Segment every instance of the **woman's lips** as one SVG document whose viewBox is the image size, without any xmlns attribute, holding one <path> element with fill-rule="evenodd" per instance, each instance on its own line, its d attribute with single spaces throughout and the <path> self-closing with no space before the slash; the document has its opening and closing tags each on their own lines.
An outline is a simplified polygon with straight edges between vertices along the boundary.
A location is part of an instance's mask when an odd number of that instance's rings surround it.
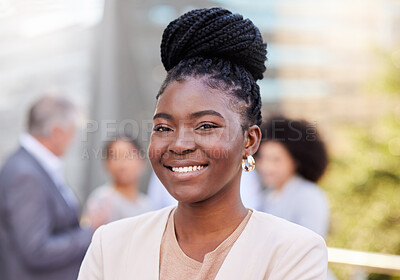
<svg viewBox="0 0 400 280">
<path fill-rule="evenodd" d="M 195 177 L 201 174 L 208 168 L 208 164 L 202 164 L 198 165 L 189 165 L 173 166 L 175 167 L 164 165 L 164 167 L 168 169 L 170 174 L 175 178 L 178 179 L 190 179 Z"/>
</svg>

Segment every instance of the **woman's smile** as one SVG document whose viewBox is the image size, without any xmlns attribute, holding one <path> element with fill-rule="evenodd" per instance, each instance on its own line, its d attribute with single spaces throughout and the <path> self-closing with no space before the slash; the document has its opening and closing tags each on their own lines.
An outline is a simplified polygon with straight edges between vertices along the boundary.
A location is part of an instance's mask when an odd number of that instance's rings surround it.
<svg viewBox="0 0 400 280">
<path fill-rule="evenodd" d="M 182 181 L 186 181 L 190 180 L 195 179 L 201 175 L 207 170 L 208 166 L 204 166 L 198 165 L 200 166 L 191 166 L 177 167 L 167 168 L 169 173 L 169 176 L 171 176 L 172 180 Z"/>
<path fill-rule="evenodd" d="M 189 180 L 193 179 L 202 174 L 207 170 L 208 164 L 206 163 L 196 161 L 188 160 L 177 160 L 173 161 L 168 161 L 163 163 L 163 165 L 168 172 L 169 176 L 171 176 L 172 180 Z"/>
</svg>

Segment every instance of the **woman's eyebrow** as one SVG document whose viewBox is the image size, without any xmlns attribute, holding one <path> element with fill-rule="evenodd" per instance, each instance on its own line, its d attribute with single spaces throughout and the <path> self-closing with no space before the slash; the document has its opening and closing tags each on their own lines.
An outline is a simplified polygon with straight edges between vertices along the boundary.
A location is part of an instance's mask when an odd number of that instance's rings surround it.
<svg viewBox="0 0 400 280">
<path fill-rule="evenodd" d="M 205 110 L 201 111 L 190 114 L 190 118 L 192 119 L 193 118 L 197 118 L 207 115 L 213 115 L 221 118 L 224 119 L 224 117 L 219 113 L 213 110 Z"/>
<path fill-rule="evenodd" d="M 173 119 L 172 115 L 165 113 L 158 113 L 153 116 L 153 120 L 157 118 L 162 118 L 166 119 L 171 120 Z"/>
</svg>

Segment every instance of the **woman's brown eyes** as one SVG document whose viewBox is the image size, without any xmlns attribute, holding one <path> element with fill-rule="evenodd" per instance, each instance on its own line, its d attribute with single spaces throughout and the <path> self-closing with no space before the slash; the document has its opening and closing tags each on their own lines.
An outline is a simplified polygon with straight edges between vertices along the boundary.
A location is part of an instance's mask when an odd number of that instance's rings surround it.
<svg viewBox="0 0 400 280">
<path fill-rule="evenodd" d="M 171 129 L 165 126 L 157 126 L 153 128 L 153 131 L 158 132 L 162 132 L 171 131 Z"/>
<path fill-rule="evenodd" d="M 209 124 L 204 124 L 199 127 L 198 128 L 198 129 L 203 130 L 208 130 L 219 127 L 217 125 Z"/>
<path fill-rule="evenodd" d="M 196 128 L 196 130 L 210 130 L 216 128 L 220 127 L 219 126 L 212 124 L 203 124 Z M 165 132 L 172 131 L 172 129 L 166 126 L 161 125 L 159 126 L 155 126 L 153 129 L 154 132 Z"/>
</svg>

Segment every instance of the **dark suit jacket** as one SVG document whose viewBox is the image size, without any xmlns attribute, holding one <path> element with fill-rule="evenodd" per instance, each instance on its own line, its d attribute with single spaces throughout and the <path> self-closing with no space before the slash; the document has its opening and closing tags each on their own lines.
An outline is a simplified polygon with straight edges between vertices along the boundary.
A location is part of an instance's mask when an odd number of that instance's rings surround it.
<svg viewBox="0 0 400 280">
<path fill-rule="evenodd" d="M 71 280 L 77 278 L 80 264 L 89 245 L 92 233 L 90 229 L 82 229 L 79 225 L 76 211 L 69 207 L 49 176 L 36 159 L 24 149 L 20 148 L 8 159 L 0 172 L 0 280 L 45 280 L 49 279 L 62 280 Z"/>
</svg>

